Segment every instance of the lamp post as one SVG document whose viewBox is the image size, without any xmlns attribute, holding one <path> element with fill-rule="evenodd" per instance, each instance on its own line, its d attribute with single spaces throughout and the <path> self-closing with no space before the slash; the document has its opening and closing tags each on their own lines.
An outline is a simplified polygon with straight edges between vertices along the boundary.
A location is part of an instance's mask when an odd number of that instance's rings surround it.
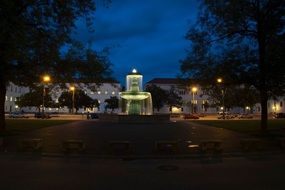
<svg viewBox="0 0 285 190">
<path fill-rule="evenodd" d="M 72 90 L 72 114 L 74 114 L 74 108 L 75 106 L 74 101 L 74 97 L 75 87 L 74 86 L 70 86 L 69 90 L 70 89 L 71 92 Z"/>
<path fill-rule="evenodd" d="M 42 118 L 44 118 L 45 103 L 46 89 L 46 85 L 49 81 L 50 82 L 51 79 L 49 75 L 44 75 L 42 79 L 43 83 L 43 96 L 42 111 Z"/>
<path fill-rule="evenodd" d="M 194 112 L 195 98 L 195 94 L 197 91 L 198 90 L 197 87 L 193 87 L 191 88 L 192 94 L 192 115 Z"/>
<path fill-rule="evenodd" d="M 221 118 L 225 119 L 225 109 L 224 100 L 225 92 L 223 86 L 222 87 L 222 91 L 221 89 L 222 95 L 222 106 L 223 110 L 222 108 L 222 113 L 223 117 Z M 221 78 L 217 78 L 217 83 L 219 84 L 223 84 L 223 79 Z"/>
</svg>

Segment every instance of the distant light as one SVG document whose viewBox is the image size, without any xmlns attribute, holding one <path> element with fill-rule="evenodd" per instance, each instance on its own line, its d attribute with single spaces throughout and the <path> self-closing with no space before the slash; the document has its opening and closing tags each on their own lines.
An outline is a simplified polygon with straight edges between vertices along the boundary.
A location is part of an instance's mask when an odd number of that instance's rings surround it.
<svg viewBox="0 0 285 190">
<path fill-rule="evenodd" d="M 250 110 L 250 107 L 248 106 L 246 106 L 246 110 Z"/>
<path fill-rule="evenodd" d="M 51 79 L 49 75 L 44 75 L 43 78 L 44 83 L 45 82 L 49 82 Z"/>
<path fill-rule="evenodd" d="M 71 86 L 69 87 L 70 91 L 75 91 L 75 87 L 73 86 Z"/>
<path fill-rule="evenodd" d="M 217 81 L 218 83 L 222 83 L 223 81 L 223 79 L 222 78 L 218 78 Z"/>
<path fill-rule="evenodd" d="M 16 110 L 18 108 L 20 107 L 17 105 L 15 105 Z"/>
<path fill-rule="evenodd" d="M 197 90 L 197 87 L 192 87 L 192 89 L 191 89 L 193 93 L 197 92 L 198 88 Z"/>
<path fill-rule="evenodd" d="M 137 73 L 137 71 L 138 70 L 134 69 L 133 68 L 132 73 Z"/>
</svg>

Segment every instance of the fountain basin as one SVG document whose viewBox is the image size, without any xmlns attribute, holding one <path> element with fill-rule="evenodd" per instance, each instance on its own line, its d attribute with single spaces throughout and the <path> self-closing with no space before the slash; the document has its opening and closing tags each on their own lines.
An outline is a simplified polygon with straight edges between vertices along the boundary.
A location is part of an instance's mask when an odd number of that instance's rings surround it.
<svg viewBox="0 0 285 190">
<path fill-rule="evenodd" d="M 102 114 L 100 115 L 99 116 L 99 120 L 103 122 L 120 123 L 133 124 L 137 124 L 154 123 L 165 123 L 170 122 L 170 115 L 168 114 L 150 115 L 126 115 L 106 114 Z"/>
<path fill-rule="evenodd" d="M 121 98 L 128 100 L 142 100 L 147 99 L 150 95 L 150 93 L 148 92 L 121 92 L 120 95 Z"/>
</svg>

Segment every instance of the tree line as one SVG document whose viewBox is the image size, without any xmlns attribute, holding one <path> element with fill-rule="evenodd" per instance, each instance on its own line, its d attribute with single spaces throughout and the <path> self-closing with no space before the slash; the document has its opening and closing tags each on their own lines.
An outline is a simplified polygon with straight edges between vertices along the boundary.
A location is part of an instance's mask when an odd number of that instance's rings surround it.
<svg viewBox="0 0 285 190">
<path fill-rule="evenodd" d="M 181 68 L 182 74 L 185 78 L 197 80 L 205 87 L 205 90 L 211 90 L 215 85 L 217 77 L 222 77 L 225 86 L 234 86 L 243 84 L 247 86 L 252 87 L 257 91 L 258 101 L 261 105 L 261 128 L 264 133 L 267 129 L 268 111 L 267 103 L 269 99 L 284 95 L 285 89 L 285 69 L 284 65 L 285 57 L 284 51 L 285 45 L 285 1 L 261 0 L 222 0 L 216 1 L 208 0 L 204 0 L 200 2 L 200 7 L 196 23 L 190 28 L 186 35 L 186 39 L 191 42 L 191 48 L 187 50 L 187 55 L 181 62 Z"/>
</svg>

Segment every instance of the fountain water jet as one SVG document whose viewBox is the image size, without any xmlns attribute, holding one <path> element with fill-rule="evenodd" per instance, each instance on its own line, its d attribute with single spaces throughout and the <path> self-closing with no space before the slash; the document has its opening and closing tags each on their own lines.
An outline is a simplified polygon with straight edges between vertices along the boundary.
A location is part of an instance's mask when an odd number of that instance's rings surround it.
<svg viewBox="0 0 285 190">
<path fill-rule="evenodd" d="M 151 94 L 148 92 L 143 92 L 142 84 L 142 80 L 143 76 L 139 73 L 138 73 L 136 69 L 133 69 L 131 73 L 129 73 L 126 77 L 126 91 L 119 94 L 121 99 L 120 100 L 122 109 L 122 113 L 129 115 L 152 115 L 153 111 Z"/>
</svg>

